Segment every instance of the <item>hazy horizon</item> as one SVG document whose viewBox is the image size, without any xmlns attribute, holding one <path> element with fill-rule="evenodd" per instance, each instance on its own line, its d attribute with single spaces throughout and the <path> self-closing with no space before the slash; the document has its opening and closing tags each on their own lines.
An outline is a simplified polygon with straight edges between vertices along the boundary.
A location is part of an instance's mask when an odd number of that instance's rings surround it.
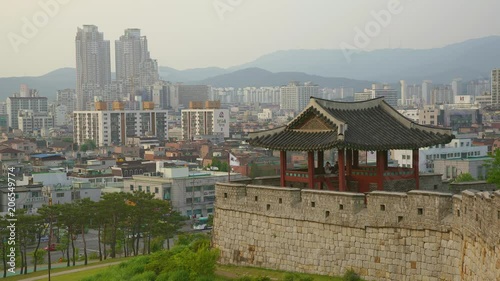
<svg viewBox="0 0 500 281">
<path fill-rule="evenodd" d="M 140 28 L 142 35 L 147 36 L 151 57 L 157 60 L 159 65 L 172 67 L 180 70 L 193 68 L 214 67 L 225 68 L 253 61 L 259 57 L 280 50 L 303 49 L 340 49 L 345 44 L 368 50 L 391 48 L 424 49 L 436 48 L 477 38 L 500 35 L 500 30 L 496 29 L 500 21 L 495 12 L 500 9 L 500 2 L 492 0 L 481 1 L 481 5 L 467 0 L 445 0 L 437 2 L 430 0 L 411 1 L 377 0 L 366 2 L 361 0 L 347 1 L 316 0 L 308 2 L 295 0 L 277 0 L 270 2 L 259 0 L 205 0 L 192 4 L 176 0 L 165 1 L 160 3 L 150 0 L 138 3 L 129 0 L 100 2 L 96 0 L 82 2 L 73 0 L 45 0 L 25 2 L 6 0 L 0 12 L 2 19 L 0 47 L 0 60 L 3 66 L 0 70 L 0 77 L 27 76 L 39 76 L 61 67 L 75 67 L 75 37 L 77 28 L 87 24 L 97 25 L 111 45 L 112 72 L 114 69 L 114 42 L 128 28 Z M 374 14 L 390 10 L 391 4 L 394 13 L 390 13 L 390 19 L 371 35 L 367 44 L 360 46 L 355 44 L 356 28 L 363 29 L 375 20 Z M 31 23 L 35 28 L 23 34 Z"/>
</svg>

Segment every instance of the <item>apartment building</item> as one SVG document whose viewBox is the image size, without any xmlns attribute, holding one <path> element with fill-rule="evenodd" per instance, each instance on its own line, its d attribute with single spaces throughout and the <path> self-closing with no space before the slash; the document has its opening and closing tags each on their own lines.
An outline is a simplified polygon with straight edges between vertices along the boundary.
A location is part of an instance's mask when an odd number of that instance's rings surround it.
<svg viewBox="0 0 500 281">
<path fill-rule="evenodd" d="M 202 138 L 208 136 L 220 135 L 224 137 L 229 137 L 229 122 L 230 118 L 228 109 L 220 109 L 220 103 L 214 104 L 210 102 L 205 102 L 205 108 L 203 108 L 203 103 L 190 102 L 190 109 L 185 109 L 181 111 L 181 117 L 182 139 L 185 140 L 190 140 Z"/>
<path fill-rule="evenodd" d="M 486 157 L 488 152 L 488 146 L 484 145 L 478 146 L 472 146 L 472 139 L 454 139 L 448 144 L 438 145 L 419 149 L 419 157 L 420 161 L 419 166 L 419 171 L 422 173 L 434 173 L 434 160 L 441 159 L 441 160 L 464 159 L 471 159 L 475 158 Z M 397 161 L 400 167 L 411 167 L 412 163 L 412 150 L 393 150 L 391 153 L 391 158 Z"/>
<path fill-rule="evenodd" d="M 106 103 L 100 102 L 96 102 L 96 111 L 76 111 L 73 113 L 74 131 L 74 141 L 79 145 L 83 144 L 87 140 L 94 140 L 99 147 L 115 145 L 122 145 L 126 144 L 128 138 L 140 136 L 154 136 L 161 142 L 166 140 L 168 135 L 168 111 L 154 109 L 154 104 L 150 102 L 144 102 L 143 110 L 124 110 L 122 103 L 117 102 L 113 103 L 113 110 L 107 110 Z"/>
</svg>

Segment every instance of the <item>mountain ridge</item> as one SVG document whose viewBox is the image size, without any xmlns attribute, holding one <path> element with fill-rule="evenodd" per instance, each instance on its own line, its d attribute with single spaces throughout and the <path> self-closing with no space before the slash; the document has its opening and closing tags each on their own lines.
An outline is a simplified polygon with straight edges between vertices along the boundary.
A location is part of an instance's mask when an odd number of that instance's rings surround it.
<svg viewBox="0 0 500 281">
<path fill-rule="evenodd" d="M 375 81 L 385 83 L 396 83 L 400 80 L 406 80 L 408 84 L 413 83 L 419 83 L 423 80 L 432 80 L 436 83 L 450 83 L 453 78 L 462 78 L 464 82 L 479 79 L 490 79 L 491 69 L 500 68 L 500 58 L 497 54 L 500 47 L 500 36 L 491 36 L 464 41 L 433 49 L 411 49 L 407 48 L 393 49 L 383 49 L 353 54 L 349 62 L 340 49 L 309 49 L 279 50 L 262 56 L 250 62 L 228 68 L 210 67 L 179 70 L 166 66 L 159 66 L 160 77 L 165 80 L 173 82 L 194 83 L 210 83 L 227 86 L 248 85 L 239 74 L 227 75 L 241 70 L 258 68 L 270 72 L 277 83 L 281 83 L 283 74 L 287 77 L 301 77 L 320 80 L 323 82 L 311 81 L 320 84 L 330 85 L 333 80 L 329 81 L 323 79 L 335 79 L 340 83 L 341 79 L 358 80 L 363 86 L 368 81 Z M 38 89 L 42 96 L 55 97 L 57 89 L 75 88 L 76 82 L 75 68 L 66 67 L 57 69 L 40 76 L 12 77 L 0 78 L 0 95 L 3 99 L 19 91 L 20 84 L 28 84 L 29 87 Z M 263 81 L 256 80 L 253 76 L 246 78 L 257 86 L 271 83 L 272 79 L 263 77 L 261 72 L 246 71 L 247 75 L 254 73 Z M 231 81 L 228 77 L 232 77 L 236 81 Z"/>
</svg>

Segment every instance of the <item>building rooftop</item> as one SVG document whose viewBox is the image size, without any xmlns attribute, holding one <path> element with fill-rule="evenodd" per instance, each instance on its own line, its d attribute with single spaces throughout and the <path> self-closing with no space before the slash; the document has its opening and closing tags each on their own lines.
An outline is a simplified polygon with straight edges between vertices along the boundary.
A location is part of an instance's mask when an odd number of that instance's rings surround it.
<svg viewBox="0 0 500 281">
<path fill-rule="evenodd" d="M 276 150 L 303 151 L 328 150 L 336 147 L 370 151 L 396 149 L 415 149 L 440 144 L 448 144 L 454 137 L 450 129 L 432 127 L 418 124 L 406 118 L 385 102 L 382 97 L 360 102 L 338 102 L 311 97 L 309 104 L 302 112 L 286 125 L 278 128 L 249 134 L 249 143 L 254 146 L 263 147 Z"/>
<path fill-rule="evenodd" d="M 62 157 L 62 155 L 60 154 L 34 154 L 29 156 L 32 158 L 40 158 L 44 159 L 42 158 L 58 157 Z"/>
</svg>

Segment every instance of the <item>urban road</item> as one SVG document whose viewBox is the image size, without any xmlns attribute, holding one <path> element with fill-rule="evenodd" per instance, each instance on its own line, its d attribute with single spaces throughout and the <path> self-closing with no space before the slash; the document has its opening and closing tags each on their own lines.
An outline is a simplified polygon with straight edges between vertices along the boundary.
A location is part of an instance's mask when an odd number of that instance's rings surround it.
<svg viewBox="0 0 500 281">
<path fill-rule="evenodd" d="M 85 236 L 87 252 L 88 257 L 93 253 L 97 255 L 99 254 L 98 236 L 96 230 L 90 230 Z M 66 253 L 63 254 L 61 250 L 51 251 L 51 258 L 52 268 L 66 267 L 67 263 L 66 261 L 61 262 L 61 260 L 66 259 Z M 74 263 L 77 265 L 83 264 L 84 246 L 83 240 L 79 234 L 77 238 L 74 242 L 75 250 L 78 254 L 76 256 L 77 261 Z M 28 256 L 27 260 L 28 264 L 28 272 L 33 272 L 33 259 L 30 254 L 36 249 L 36 244 L 28 246 L 27 250 Z M 43 270 L 47 269 L 48 261 L 48 256 L 46 253 L 42 264 L 37 265 L 37 270 Z M 47 252 L 44 248 L 48 246 L 48 242 L 42 242 L 39 247 L 39 251 Z M 20 275 L 20 264 L 16 264 L 16 274 L 9 273 L 7 276 Z M 143 239 L 141 238 L 139 242 L 139 254 L 143 254 Z M 196 232 L 187 226 L 181 230 L 185 232 Z M 176 237 L 170 239 L 170 248 L 175 244 Z M 70 243 L 70 259 L 72 259 L 72 247 Z M 167 247 L 167 242 L 165 239 L 164 246 L 165 250 Z M 117 257 L 123 257 L 123 254 L 119 255 L 117 253 Z M 103 246 L 101 243 L 101 249 L 103 252 Z M 107 252 L 109 259 L 109 249 Z M 72 266 L 72 261 L 70 261 L 70 265 Z M 89 263 L 92 262 L 89 258 Z"/>
</svg>

